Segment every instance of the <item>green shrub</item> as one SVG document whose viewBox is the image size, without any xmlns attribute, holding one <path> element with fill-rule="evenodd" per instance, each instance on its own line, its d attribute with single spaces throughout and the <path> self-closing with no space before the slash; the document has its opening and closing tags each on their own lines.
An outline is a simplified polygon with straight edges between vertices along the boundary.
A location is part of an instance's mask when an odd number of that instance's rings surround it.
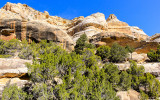
<svg viewBox="0 0 160 100">
<path fill-rule="evenodd" d="M 150 61 L 155 62 L 159 62 L 160 60 L 160 46 L 159 44 L 156 51 L 154 50 L 149 50 L 151 51 L 147 53 L 147 55 L 150 60 Z"/>
<path fill-rule="evenodd" d="M 57 75 L 58 71 L 56 68 L 56 67 L 58 63 L 57 55 L 56 57 L 55 55 L 51 53 L 49 54 L 46 53 L 40 56 L 40 61 L 34 60 L 32 65 L 29 64 L 27 65 L 29 70 L 28 73 L 31 77 L 31 80 L 34 82 L 42 82 L 46 83 L 48 79 L 49 80 L 53 80 L 53 78 Z"/>
<path fill-rule="evenodd" d="M 33 94 L 33 99 L 36 100 L 53 100 L 54 96 L 53 92 L 53 88 L 52 87 L 48 87 L 46 84 L 42 83 L 36 83 L 38 84 L 34 85 L 32 90 Z"/>
<path fill-rule="evenodd" d="M 120 62 L 124 61 L 127 56 L 127 52 L 125 48 L 116 43 L 114 43 L 111 48 L 110 53 L 111 51 L 110 61 L 113 62 Z"/>
<path fill-rule="evenodd" d="M 24 59 L 31 60 L 33 57 L 33 50 L 32 49 L 28 47 L 27 49 L 27 47 L 24 49 L 22 49 L 18 56 L 22 59 Z"/>
<path fill-rule="evenodd" d="M 0 41 L 0 54 L 5 54 L 6 52 L 6 48 L 4 47 L 5 41 L 1 40 Z"/>
<path fill-rule="evenodd" d="M 108 76 L 108 81 L 114 85 L 112 86 L 116 87 L 118 84 L 120 80 L 119 70 L 117 66 L 111 63 L 109 64 L 105 64 L 103 67 L 106 74 L 107 72 Z"/>
<path fill-rule="evenodd" d="M 3 92 L 2 96 L 2 100 L 25 100 L 25 99 L 27 96 L 27 94 L 20 89 L 15 85 L 7 87 L 6 87 Z"/>
<path fill-rule="evenodd" d="M 146 94 L 141 90 L 140 92 L 141 96 L 140 100 L 148 100 L 149 98 L 147 94 Z"/>
<path fill-rule="evenodd" d="M 97 48 L 96 56 L 97 55 L 99 56 L 103 59 L 101 60 L 108 59 L 110 56 L 110 50 L 111 48 L 107 46 L 101 46 Z"/>
<path fill-rule="evenodd" d="M 11 40 L 7 41 L 9 42 L 5 42 L 4 47 L 8 49 L 17 49 L 17 50 L 21 49 L 21 45 L 19 40 L 15 39 L 13 39 Z"/>
<path fill-rule="evenodd" d="M 131 61 L 130 64 L 130 69 L 128 71 L 129 74 L 132 75 L 132 84 L 131 85 L 133 89 L 138 90 L 139 90 L 140 85 L 141 85 L 144 78 L 144 74 L 145 70 L 144 71 L 144 66 L 140 66 L 138 67 L 136 63 L 137 62 Z"/>
<path fill-rule="evenodd" d="M 88 35 L 85 34 L 81 35 L 79 39 L 77 41 L 75 47 L 75 51 L 77 54 L 81 54 L 86 45 L 87 40 L 87 36 Z"/>
<path fill-rule="evenodd" d="M 123 88 L 121 89 L 126 91 L 131 88 L 131 75 L 129 74 L 125 71 L 123 71 L 120 75 L 120 87 Z"/>
<path fill-rule="evenodd" d="M 0 55 L 0 58 L 8 58 L 12 57 L 12 55 Z"/>
</svg>

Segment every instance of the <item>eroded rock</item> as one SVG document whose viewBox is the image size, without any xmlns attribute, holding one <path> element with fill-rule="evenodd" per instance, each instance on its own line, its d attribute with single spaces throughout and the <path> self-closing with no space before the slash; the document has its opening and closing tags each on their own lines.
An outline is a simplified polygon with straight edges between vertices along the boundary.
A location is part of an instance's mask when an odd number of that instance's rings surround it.
<svg viewBox="0 0 160 100">
<path fill-rule="evenodd" d="M 140 95 L 137 91 L 133 90 L 130 90 L 126 91 L 121 91 L 117 92 L 117 96 L 121 99 L 119 100 L 140 100 Z"/>
<path fill-rule="evenodd" d="M 0 58 L 0 78 L 8 78 L 21 77 L 26 75 L 27 72 L 28 74 L 28 70 L 25 64 L 26 63 L 32 63 L 32 61 L 30 60 L 14 59 L 6 59 Z"/>
</svg>

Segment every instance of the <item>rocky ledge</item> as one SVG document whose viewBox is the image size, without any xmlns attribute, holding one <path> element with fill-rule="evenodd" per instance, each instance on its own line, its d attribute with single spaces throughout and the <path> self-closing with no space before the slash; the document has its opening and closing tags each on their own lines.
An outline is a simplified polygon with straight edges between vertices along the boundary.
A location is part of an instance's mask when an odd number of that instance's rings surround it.
<svg viewBox="0 0 160 100">
<path fill-rule="evenodd" d="M 0 58 L 0 97 L 1 99 L 3 89 L 7 86 L 15 84 L 19 87 L 23 87 L 28 81 L 28 77 L 24 77 L 27 75 L 28 70 L 25 64 L 26 63 L 32 63 L 32 61 L 30 60 L 14 59 L 8 59 Z"/>
<path fill-rule="evenodd" d="M 32 63 L 32 61 L 30 60 L 14 59 L 6 59 L 0 58 L 0 78 L 8 78 L 21 77 L 25 75 L 28 71 L 27 67 L 26 67 L 25 63 Z"/>
</svg>

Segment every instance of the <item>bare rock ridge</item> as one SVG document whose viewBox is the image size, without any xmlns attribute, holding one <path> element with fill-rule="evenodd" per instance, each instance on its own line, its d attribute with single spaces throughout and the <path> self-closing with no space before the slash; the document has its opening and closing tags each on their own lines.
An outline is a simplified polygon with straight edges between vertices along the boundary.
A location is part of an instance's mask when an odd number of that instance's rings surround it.
<svg viewBox="0 0 160 100">
<path fill-rule="evenodd" d="M 97 46 L 102 45 L 111 45 L 111 44 L 116 41 L 122 45 L 126 44 L 125 45 L 130 43 L 130 44 L 134 45 L 135 48 L 137 48 L 139 52 L 147 52 L 143 49 L 146 49 L 146 44 L 148 49 L 152 48 L 158 44 L 155 43 L 159 42 L 159 40 L 157 36 L 153 39 L 146 35 L 142 30 L 137 27 L 130 26 L 126 23 L 121 21 L 113 14 L 112 14 L 106 19 L 105 20 L 105 15 L 101 13 L 96 13 L 86 17 L 81 16 L 73 19 L 71 20 L 64 19 L 60 17 L 54 16 L 50 16 L 48 12 L 47 11 L 41 12 L 40 12 L 32 8 L 25 4 L 17 3 L 19 4 L 10 3 L 8 2 L 5 6 L 0 9 L 0 39 L 8 40 L 16 38 L 20 40 L 26 40 L 29 42 L 35 41 L 36 42 L 43 40 L 53 41 L 59 44 L 62 44 L 63 48 L 70 50 L 73 50 L 73 46 L 75 45 L 76 41 L 81 35 L 85 33 L 93 44 L 96 44 Z"/>
</svg>

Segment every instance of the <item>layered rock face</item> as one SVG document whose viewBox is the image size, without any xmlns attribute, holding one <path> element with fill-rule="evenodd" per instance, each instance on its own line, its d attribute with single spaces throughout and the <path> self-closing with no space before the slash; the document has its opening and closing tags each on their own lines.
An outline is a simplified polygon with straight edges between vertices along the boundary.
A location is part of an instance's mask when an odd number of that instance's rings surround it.
<svg viewBox="0 0 160 100">
<path fill-rule="evenodd" d="M 73 36 L 73 39 L 76 43 L 76 41 L 80 36 L 81 35 L 85 33 L 88 37 L 89 38 L 90 38 L 94 35 L 98 34 L 98 33 L 107 31 L 107 23 L 105 19 L 105 15 L 101 13 L 95 13 L 97 14 L 93 14 L 89 16 L 87 16 L 87 17 L 83 19 L 81 18 L 77 20 L 79 22 L 77 23 L 76 21 L 77 24 L 68 30 L 68 34 L 72 36 Z"/>
<path fill-rule="evenodd" d="M 53 41 L 59 44 L 63 44 L 64 46 L 62 47 L 72 50 L 73 48 L 74 43 L 70 36 L 67 34 L 66 29 L 69 28 L 70 25 L 72 25 L 71 21 L 55 16 L 50 16 L 48 12 L 46 11 L 43 13 L 40 12 L 35 10 L 32 8 L 24 4 L 19 4 L 21 3 L 15 4 L 11 3 L 7 3 L 1 10 L 0 8 L 0 38 L 6 40 L 8 40 L 16 38 L 20 40 L 27 40 L 30 42 L 34 41 L 37 42 L 46 39 L 44 40 Z"/>
<path fill-rule="evenodd" d="M 26 67 L 25 63 L 32 63 L 32 61 L 30 60 L 14 59 L 6 59 L 0 58 L 0 78 L 8 78 L 21 77 L 25 75 L 28 71 L 27 67 Z"/>
<path fill-rule="evenodd" d="M 108 45 L 108 42 L 112 40 L 115 41 L 124 41 L 129 40 L 138 43 L 142 40 L 146 40 L 148 37 L 143 31 L 137 27 L 133 27 L 128 25 L 128 24 L 117 19 L 117 17 L 113 14 L 110 15 L 107 19 L 106 21 L 105 16 L 105 15 L 101 13 L 96 13 L 91 15 L 84 18 L 83 16 L 75 18 L 72 20 L 63 19 L 63 18 L 55 16 L 50 16 L 48 12 L 44 11 L 43 13 L 36 10 L 32 8 L 25 4 L 19 4 L 21 3 L 16 4 L 8 2 L 5 6 L 0 9 L 0 38 L 6 40 L 8 40 L 16 38 L 22 40 L 27 40 L 30 42 L 34 41 L 37 42 L 44 40 L 53 41 L 59 44 L 62 44 L 64 48 L 66 48 L 70 50 L 73 50 L 73 46 L 75 45 L 76 41 L 81 35 L 85 33 L 88 37 L 92 43 L 99 45 Z"/>
<path fill-rule="evenodd" d="M 28 81 L 29 80 L 27 75 L 28 71 L 27 67 L 26 67 L 25 63 L 30 63 L 31 65 L 32 61 L 28 60 L 16 59 L 6 59 L 0 58 L 0 97 L 1 99 L 3 89 L 7 86 L 15 84 L 19 87 L 23 87 Z"/>
<path fill-rule="evenodd" d="M 130 26 L 126 23 L 118 20 L 116 16 L 113 14 L 111 14 L 107 20 L 108 26 L 108 32 L 114 32 L 123 33 L 129 35 L 138 39 L 139 40 L 144 40 L 148 38 L 148 36 L 142 31 L 144 30 L 142 30 L 137 27 Z"/>
</svg>

